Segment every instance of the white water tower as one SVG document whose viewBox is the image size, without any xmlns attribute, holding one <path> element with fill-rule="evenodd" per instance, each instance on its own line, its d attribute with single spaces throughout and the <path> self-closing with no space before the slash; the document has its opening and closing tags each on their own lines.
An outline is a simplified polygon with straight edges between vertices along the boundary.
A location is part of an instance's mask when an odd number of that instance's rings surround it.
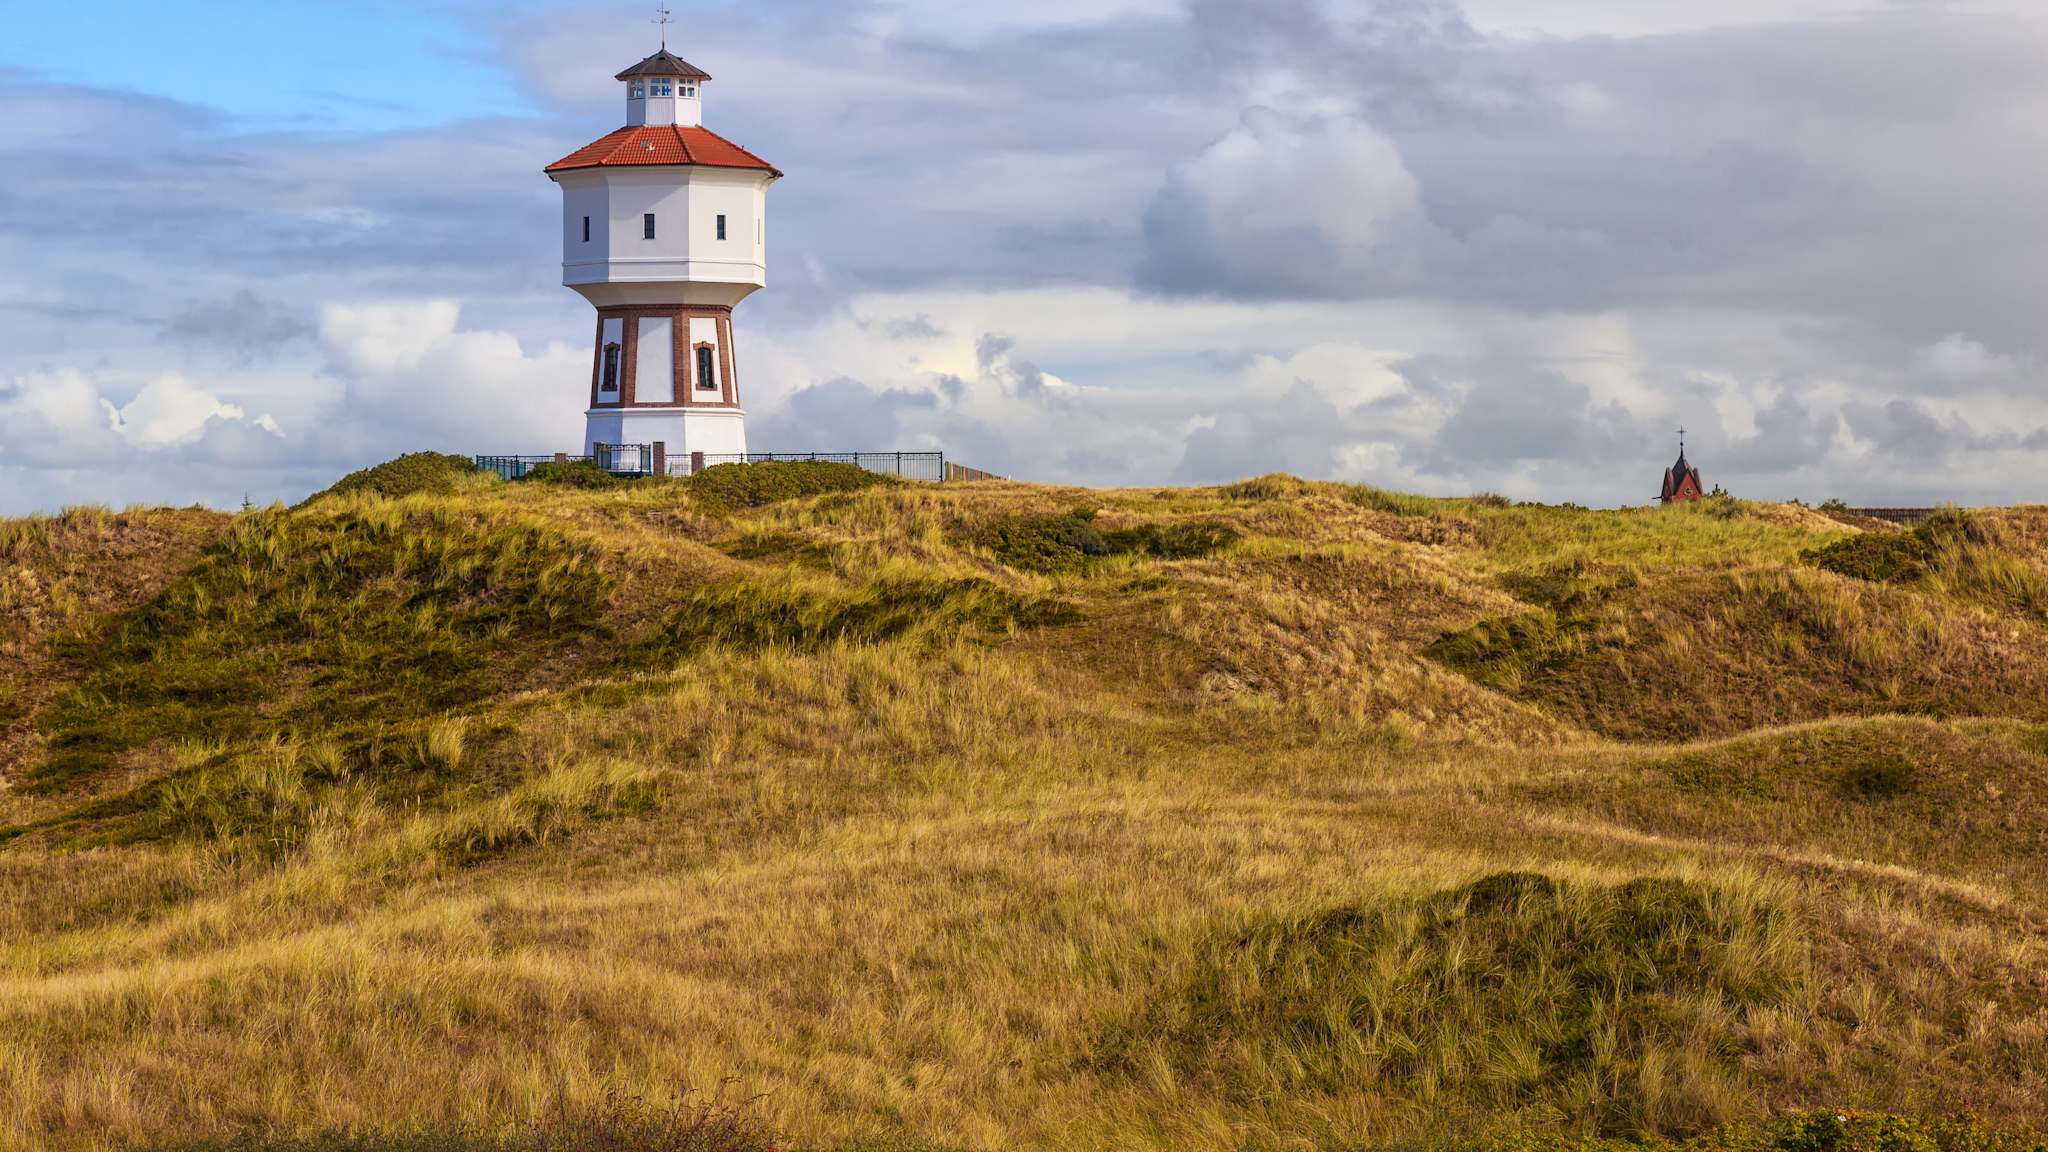
<svg viewBox="0 0 2048 1152">
<path fill-rule="evenodd" d="M 584 451 L 598 444 L 666 444 L 668 456 L 742 454 L 747 448 L 732 323 L 733 307 L 765 284 L 765 200 L 768 187 L 783 175 L 773 165 L 702 126 L 702 93 L 711 76 L 663 48 L 615 77 L 626 86 L 626 125 L 546 168 L 563 193 L 563 283 L 583 295 L 598 311 Z"/>
</svg>

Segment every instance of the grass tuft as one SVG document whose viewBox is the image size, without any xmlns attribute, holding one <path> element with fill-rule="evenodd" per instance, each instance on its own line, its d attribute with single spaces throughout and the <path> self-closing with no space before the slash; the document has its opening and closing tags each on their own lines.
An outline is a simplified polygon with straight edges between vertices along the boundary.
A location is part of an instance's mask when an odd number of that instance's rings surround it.
<svg viewBox="0 0 2048 1152">
<path fill-rule="evenodd" d="M 1749 1090 L 1740 1059 L 1750 1021 L 1779 1011 L 1800 999 L 1805 967 L 1801 934 L 1784 910 L 1746 890 L 1720 891 L 1675 879 L 1644 879 L 1613 886 L 1567 884 L 1535 873 L 1513 871 L 1414 901 L 1343 906 L 1295 918 L 1272 919 L 1202 946 L 1188 973 L 1105 1044 L 1115 1064 L 1132 1071 L 1164 1064 L 1183 1081 L 1238 1099 L 1331 1095 L 1358 1088 L 1417 1107 L 1555 1116 L 1575 1130 L 1607 1136 L 1683 1136 L 1735 1118 L 1746 1109 Z"/>
</svg>

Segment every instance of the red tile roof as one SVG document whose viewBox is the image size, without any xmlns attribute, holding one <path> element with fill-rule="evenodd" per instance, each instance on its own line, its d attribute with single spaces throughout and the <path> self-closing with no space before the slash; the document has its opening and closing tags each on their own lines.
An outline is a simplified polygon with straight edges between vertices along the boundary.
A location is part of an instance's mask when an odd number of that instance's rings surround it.
<svg viewBox="0 0 2048 1152">
<path fill-rule="evenodd" d="M 547 166 L 546 173 L 601 167 L 690 165 L 764 170 L 780 176 L 780 171 L 763 159 L 705 128 L 669 126 L 624 127 Z"/>
</svg>

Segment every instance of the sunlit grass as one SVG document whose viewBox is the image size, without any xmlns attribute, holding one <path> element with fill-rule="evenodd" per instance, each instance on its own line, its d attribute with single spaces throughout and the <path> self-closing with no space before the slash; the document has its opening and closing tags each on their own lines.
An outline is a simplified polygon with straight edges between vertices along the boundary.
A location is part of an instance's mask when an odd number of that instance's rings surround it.
<svg viewBox="0 0 2048 1152">
<path fill-rule="evenodd" d="M 684 483 L 569 490 L 464 478 L 412 496 L 344 494 L 234 518 L 130 511 L 0 525 L 0 588 L 76 588 L 14 642 L 37 662 L 0 798 L 0 1149 L 114 1149 L 262 1132 L 274 1148 L 345 1148 L 346 1131 L 503 1148 L 620 1098 L 665 1103 L 726 1084 L 754 1137 L 819 1148 L 1279 1149 L 1693 1136 L 1747 1149 L 1809 1132 L 1787 1109 L 1977 1110 L 1981 1147 L 2048 1108 L 2048 963 L 2041 946 L 2048 741 L 2040 733 L 2039 524 L 2009 516 L 1969 556 L 1903 584 L 1859 580 L 1802 561 L 1848 531 L 1802 510 L 1739 505 L 1605 513 L 1265 478 L 1222 489 L 1090 493 L 1013 484 L 875 487 L 706 501 Z M 1108 549 L 1049 566 L 1002 546 L 991 526 L 1052 523 L 1081 508 Z M 1831 1148 L 1932 1136 L 1926 1122 L 1852 1119 Z M 79 576 L 142 557 L 153 563 L 118 595 L 90 592 Z"/>
</svg>

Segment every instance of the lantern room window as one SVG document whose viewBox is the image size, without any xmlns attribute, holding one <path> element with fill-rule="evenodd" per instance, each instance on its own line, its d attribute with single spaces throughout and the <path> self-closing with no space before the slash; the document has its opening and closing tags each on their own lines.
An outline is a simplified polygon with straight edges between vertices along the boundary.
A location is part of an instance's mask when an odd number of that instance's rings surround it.
<svg viewBox="0 0 2048 1152">
<path fill-rule="evenodd" d="M 650 82 L 652 96 L 661 97 L 668 97 L 673 94 L 672 81 L 666 78 L 657 78 Z"/>
<path fill-rule="evenodd" d="M 629 83 L 629 99 L 643 99 L 645 96 L 645 87 L 642 81 L 635 80 Z"/>
<path fill-rule="evenodd" d="M 685 97 L 692 98 L 697 97 L 697 85 L 693 82 L 684 82 L 681 87 L 681 95 Z"/>
</svg>

